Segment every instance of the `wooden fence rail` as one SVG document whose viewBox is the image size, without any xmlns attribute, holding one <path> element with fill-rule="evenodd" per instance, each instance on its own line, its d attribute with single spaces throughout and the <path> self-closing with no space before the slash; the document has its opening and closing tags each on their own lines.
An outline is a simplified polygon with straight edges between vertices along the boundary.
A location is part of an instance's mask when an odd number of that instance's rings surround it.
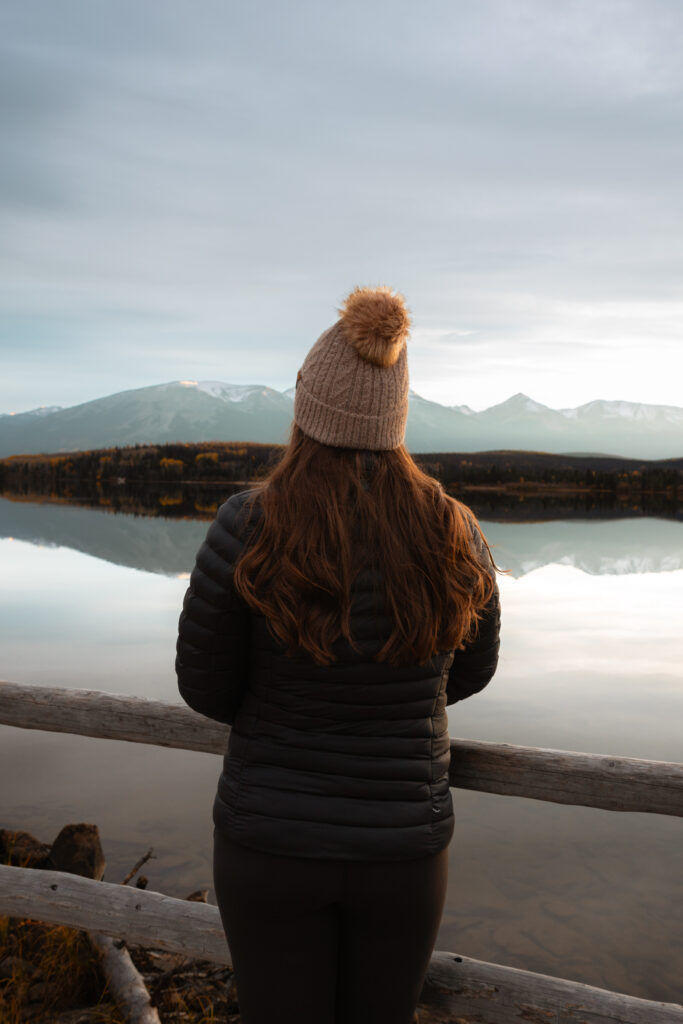
<svg viewBox="0 0 683 1024">
<path fill-rule="evenodd" d="M 554 802 L 614 810 L 644 812 L 683 816 L 683 764 L 459 739 L 451 739 L 450 783 L 453 787 Z M 183 705 L 101 691 L 45 687 L 0 681 L 0 723 L 24 728 L 70 733 L 220 754 L 225 751 L 230 728 L 205 718 Z"/>
<path fill-rule="evenodd" d="M 624 757 L 451 739 L 450 783 L 453 787 L 622 811 L 636 811 L 683 816 L 683 765 Z M 217 908 L 149 892 L 57 872 L 0 865 L 0 914 L 36 919 L 122 938 L 129 942 L 173 951 L 222 963 L 231 963 Z M 458 1020 L 505 1024 L 515 1020 L 577 1024 L 683 1024 L 683 1005 L 643 1000 L 575 982 L 466 958 L 449 952 L 434 951 L 420 1000 L 421 1004 Z M 0 724 L 221 754 L 225 751 L 230 729 L 181 705 L 105 692 L 27 685 L 0 681 Z"/>
<path fill-rule="evenodd" d="M 0 914 L 37 919 L 125 939 L 127 943 L 163 949 L 224 964 L 232 963 L 217 907 L 173 898 L 162 894 L 58 872 L 0 865 Z M 471 959 L 451 952 L 433 952 L 420 999 L 422 1005 L 443 1013 L 448 1020 L 484 1021 L 488 1024 L 509 1024 L 513 1021 L 544 1022 L 555 1024 L 683 1024 L 683 1005 L 645 1000 L 579 983 Z M 267 959 L 264 955 L 264 977 L 267 977 Z"/>
</svg>

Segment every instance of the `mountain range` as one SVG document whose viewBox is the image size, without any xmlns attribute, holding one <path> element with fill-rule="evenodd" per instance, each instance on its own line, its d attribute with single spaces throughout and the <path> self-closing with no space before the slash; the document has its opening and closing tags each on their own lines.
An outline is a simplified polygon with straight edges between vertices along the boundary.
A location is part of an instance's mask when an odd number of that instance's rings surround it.
<svg viewBox="0 0 683 1024">
<path fill-rule="evenodd" d="M 218 440 L 286 444 L 293 413 L 294 386 L 282 392 L 260 385 L 237 385 L 221 382 L 176 381 L 117 393 L 67 408 L 48 406 L 22 413 L 0 415 L 0 455 L 58 452 L 140 444 Z M 601 454 L 648 459 L 674 458 L 683 455 L 683 411 L 682 407 L 598 400 L 570 409 L 552 409 L 520 393 L 479 413 L 464 405 L 447 406 L 423 398 L 411 389 L 405 446 L 413 453 L 458 451 L 463 452 L 521 449 L 567 454 Z"/>
</svg>

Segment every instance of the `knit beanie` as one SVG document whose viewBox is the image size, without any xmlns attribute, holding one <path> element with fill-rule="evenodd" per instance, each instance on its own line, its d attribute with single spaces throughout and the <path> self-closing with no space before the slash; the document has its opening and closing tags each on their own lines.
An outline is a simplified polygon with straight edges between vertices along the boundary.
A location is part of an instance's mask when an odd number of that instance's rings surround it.
<svg viewBox="0 0 683 1024">
<path fill-rule="evenodd" d="M 340 319 L 322 333 L 308 353 L 297 375 L 294 403 L 294 420 L 303 432 L 323 444 L 373 450 L 393 449 L 403 443 L 408 412 L 409 381 L 406 343 L 410 328 L 410 320 L 403 296 L 387 287 L 355 288 L 339 309 Z"/>
</svg>

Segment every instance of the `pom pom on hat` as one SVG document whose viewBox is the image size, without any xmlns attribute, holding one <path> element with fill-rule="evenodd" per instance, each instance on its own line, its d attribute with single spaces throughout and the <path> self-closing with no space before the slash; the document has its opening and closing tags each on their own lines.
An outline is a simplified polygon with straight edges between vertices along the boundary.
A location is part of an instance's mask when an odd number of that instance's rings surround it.
<svg viewBox="0 0 683 1024">
<path fill-rule="evenodd" d="M 411 321 L 402 295 L 385 286 L 374 288 L 356 288 L 348 296 L 339 310 L 344 336 L 363 360 L 380 367 L 391 367 L 398 358 L 403 344 L 409 333 Z"/>
</svg>

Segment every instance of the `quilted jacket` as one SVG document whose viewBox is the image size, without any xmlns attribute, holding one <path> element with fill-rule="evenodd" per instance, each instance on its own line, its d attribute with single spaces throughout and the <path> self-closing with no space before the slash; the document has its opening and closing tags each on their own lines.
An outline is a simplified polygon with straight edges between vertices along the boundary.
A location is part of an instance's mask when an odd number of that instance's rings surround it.
<svg viewBox="0 0 683 1024">
<path fill-rule="evenodd" d="M 258 501 L 250 524 L 242 509 L 248 490 L 232 496 L 220 507 L 199 550 L 180 614 L 176 667 L 180 696 L 195 711 L 231 726 L 213 806 L 213 823 L 234 841 L 269 853 L 311 858 L 357 860 L 405 860 L 433 854 L 449 844 L 455 826 L 449 780 L 450 747 L 446 707 L 483 689 L 495 672 L 498 662 L 500 611 L 497 585 L 480 627 L 478 638 L 466 649 L 439 653 L 423 664 L 398 667 L 371 661 L 392 630 L 368 568 L 358 573 L 353 585 L 350 627 L 360 654 L 341 636 L 333 648 L 337 660 L 328 666 L 317 665 L 306 651 L 292 659 L 270 634 L 264 616 L 251 610 L 232 586 L 234 567 L 258 517 Z M 479 557 L 491 567 L 485 548 L 478 542 Z"/>
</svg>

